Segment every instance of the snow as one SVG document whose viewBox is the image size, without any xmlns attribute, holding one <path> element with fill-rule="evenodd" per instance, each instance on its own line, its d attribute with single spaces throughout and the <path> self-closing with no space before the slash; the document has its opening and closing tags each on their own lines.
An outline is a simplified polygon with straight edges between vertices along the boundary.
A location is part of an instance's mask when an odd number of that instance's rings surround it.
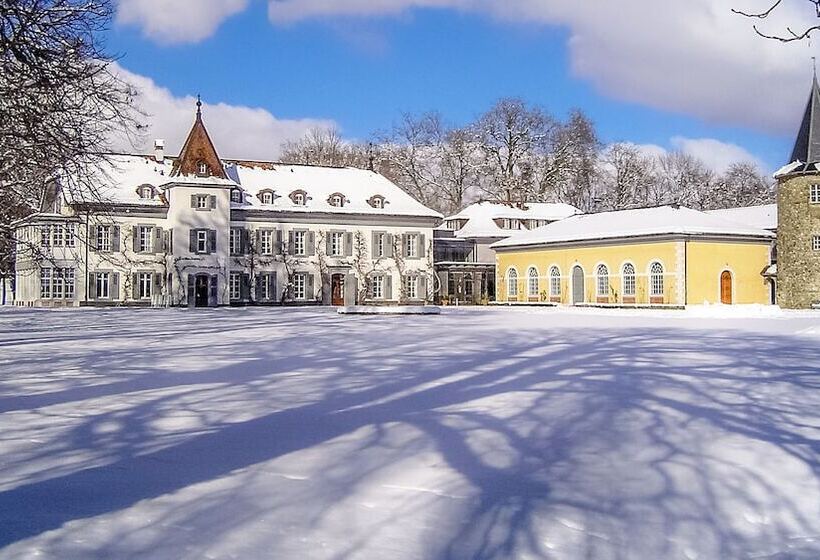
<svg viewBox="0 0 820 560">
<path fill-rule="evenodd" d="M 731 237 L 749 237 L 774 240 L 775 234 L 765 230 L 738 223 L 707 213 L 684 207 L 661 206 L 657 207 L 578 215 L 528 231 L 522 231 L 506 239 L 493 243 L 492 248 L 512 247 L 591 240 L 628 238 L 661 235 L 713 235 Z"/>
<path fill-rule="evenodd" d="M 482 201 L 469 205 L 458 213 L 448 217 L 444 220 L 467 220 L 465 226 L 456 232 L 456 236 L 462 238 L 473 238 L 490 237 L 503 238 L 512 235 L 514 231 L 501 229 L 493 220 L 503 218 L 528 220 L 532 219 L 558 221 L 581 212 L 576 207 L 562 203 L 527 203 L 526 210 L 503 204 L 486 201 Z"/>
<path fill-rule="evenodd" d="M 441 311 L 440 307 L 427 305 L 421 306 L 408 306 L 347 306 L 336 308 L 339 314 L 383 315 L 439 315 Z"/>
<path fill-rule="evenodd" d="M 777 204 L 770 204 L 766 205 L 762 205 L 715 210 L 707 211 L 708 214 L 758 229 L 764 229 L 772 231 L 777 229 L 778 214 L 777 213 Z"/>
<path fill-rule="evenodd" d="M 820 363 L 820 313 L 782 311 L 773 307 L 708 306 L 682 311 L 500 308 L 444 309 L 439 317 L 340 316 L 331 308 L 233 308 L 203 311 L 90 309 L 67 310 L 1 309 L 0 319 L 0 559 L 117 558 L 187 559 L 260 558 L 351 559 L 525 558 L 664 559 L 765 558 L 820 558 Z"/>
<path fill-rule="evenodd" d="M 383 176 L 367 170 L 351 168 L 308 166 L 260 162 L 224 161 L 228 179 L 209 177 L 170 177 L 174 158 L 166 157 L 160 163 L 151 155 L 112 155 L 109 164 L 98 178 L 103 195 L 108 201 L 129 204 L 162 205 L 159 199 L 148 200 L 140 198 L 137 190 L 140 185 L 148 184 L 158 188 L 175 183 L 227 186 L 240 185 L 246 193 L 246 204 L 233 204 L 234 208 L 252 208 L 272 212 L 323 212 L 341 214 L 364 214 L 393 216 L 418 216 L 440 218 L 441 214 L 424 206 Z M 288 195 L 295 190 L 307 191 L 308 200 L 305 206 L 294 205 Z M 272 189 L 275 193 L 274 205 L 263 205 L 256 195 L 263 189 Z M 329 197 L 337 192 L 346 196 L 347 202 L 343 207 L 333 207 L 328 201 Z M 367 202 L 374 194 L 385 197 L 385 208 L 375 209 Z"/>
</svg>

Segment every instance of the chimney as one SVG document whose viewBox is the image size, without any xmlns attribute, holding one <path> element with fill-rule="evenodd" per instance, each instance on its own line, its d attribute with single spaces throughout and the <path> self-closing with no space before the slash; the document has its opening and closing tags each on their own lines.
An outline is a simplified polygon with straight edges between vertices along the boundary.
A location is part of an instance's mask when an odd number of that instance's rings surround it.
<svg viewBox="0 0 820 560">
<path fill-rule="evenodd" d="M 160 163 L 164 163 L 164 139 L 154 139 L 154 156 L 156 161 Z"/>
</svg>

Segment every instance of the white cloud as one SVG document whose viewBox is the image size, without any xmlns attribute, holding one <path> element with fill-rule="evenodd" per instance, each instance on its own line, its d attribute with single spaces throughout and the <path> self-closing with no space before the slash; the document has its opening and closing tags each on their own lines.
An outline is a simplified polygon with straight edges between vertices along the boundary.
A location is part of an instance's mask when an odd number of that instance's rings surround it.
<svg viewBox="0 0 820 560">
<path fill-rule="evenodd" d="M 161 44 L 195 43 L 211 36 L 222 22 L 229 17 L 247 8 L 249 0 L 118 0 L 116 20 L 119 24 L 139 26 L 146 36 Z"/>
<path fill-rule="evenodd" d="M 735 144 L 726 142 L 711 138 L 691 138 L 676 136 L 669 140 L 670 149 L 654 144 L 636 144 L 627 142 L 626 144 L 634 146 L 647 156 L 654 157 L 660 157 L 673 150 L 678 151 L 696 158 L 703 162 L 708 168 L 718 173 L 725 172 L 733 163 L 752 163 L 762 172 L 768 172 L 767 166 L 758 158 L 743 148 Z"/>
<path fill-rule="evenodd" d="M 265 109 L 219 103 L 215 104 L 203 103 L 202 112 L 206 125 L 220 157 L 268 160 L 279 158 L 281 145 L 285 141 L 301 138 L 311 128 L 328 128 L 336 126 L 333 121 L 320 119 L 278 119 Z M 145 119 L 147 126 L 136 146 L 126 139 L 120 138 L 114 140 L 115 149 L 128 152 L 150 150 L 156 137 L 166 139 L 166 153 L 176 154 L 181 148 L 194 120 L 196 107 L 196 98 L 192 96 L 175 97 L 168 89 L 159 86 L 151 79 L 131 72 L 117 65 L 113 69 L 124 79 L 140 91 L 138 105 L 147 115 Z"/>
<path fill-rule="evenodd" d="M 811 51 L 806 43 L 783 44 L 758 37 L 751 29 L 751 21 L 731 13 L 732 6 L 753 10 L 769 4 L 769 0 L 689 0 L 685 2 L 650 0 L 589 1 L 567 0 L 397 0 L 269 0 L 269 17 L 273 23 L 285 24 L 318 17 L 349 16 L 361 17 L 390 16 L 417 8 L 446 8 L 484 13 L 504 22 L 562 26 L 570 31 L 569 47 L 572 70 L 576 75 L 593 83 L 600 92 L 616 98 L 695 116 L 711 122 L 749 126 L 775 133 L 793 133 L 809 88 Z M 801 10 L 802 4 L 784 4 L 772 19 L 763 22 L 763 29 L 773 32 L 783 30 L 786 21 L 797 27 L 802 23 L 813 23 L 812 9 Z"/>
</svg>

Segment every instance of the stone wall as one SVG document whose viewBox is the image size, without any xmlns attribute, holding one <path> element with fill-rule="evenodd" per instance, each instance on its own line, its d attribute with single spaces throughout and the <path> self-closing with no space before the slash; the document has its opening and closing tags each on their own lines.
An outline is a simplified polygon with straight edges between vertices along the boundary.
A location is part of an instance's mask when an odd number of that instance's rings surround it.
<svg viewBox="0 0 820 560">
<path fill-rule="evenodd" d="M 777 252 L 778 267 L 777 282 L 777 302 L 781 307 L 794 309 L 809 308 L 820 301 L 820 251 L 812 251 L 812 235 L 820 235 L 820 204 L 809 204 L 810 185 L 820 183 L 820 173 L 785 177 L 778 183 L 778 219 Z"/>
</svg>

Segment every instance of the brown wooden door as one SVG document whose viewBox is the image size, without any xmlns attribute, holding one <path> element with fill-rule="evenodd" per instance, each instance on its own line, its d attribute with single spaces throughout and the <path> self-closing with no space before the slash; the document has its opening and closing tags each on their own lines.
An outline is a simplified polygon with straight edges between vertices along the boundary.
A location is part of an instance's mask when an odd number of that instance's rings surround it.
<svg viewBox="0 0 820 560">
<path fill-rule="evenodd" d="M 728 271 L 723 271 L 721 275 L 720 281 L 720 285 L 721 303 L 729 305 L 733 303 L 732 282 L 732 274 Z"/>
<path fill-rule="evenodd" d="M 331 278 L 331 304 L 334 306 L 340 306 L 344 305 L 344 275 L 340 274 L 334 274 Z"/>
</svg>

